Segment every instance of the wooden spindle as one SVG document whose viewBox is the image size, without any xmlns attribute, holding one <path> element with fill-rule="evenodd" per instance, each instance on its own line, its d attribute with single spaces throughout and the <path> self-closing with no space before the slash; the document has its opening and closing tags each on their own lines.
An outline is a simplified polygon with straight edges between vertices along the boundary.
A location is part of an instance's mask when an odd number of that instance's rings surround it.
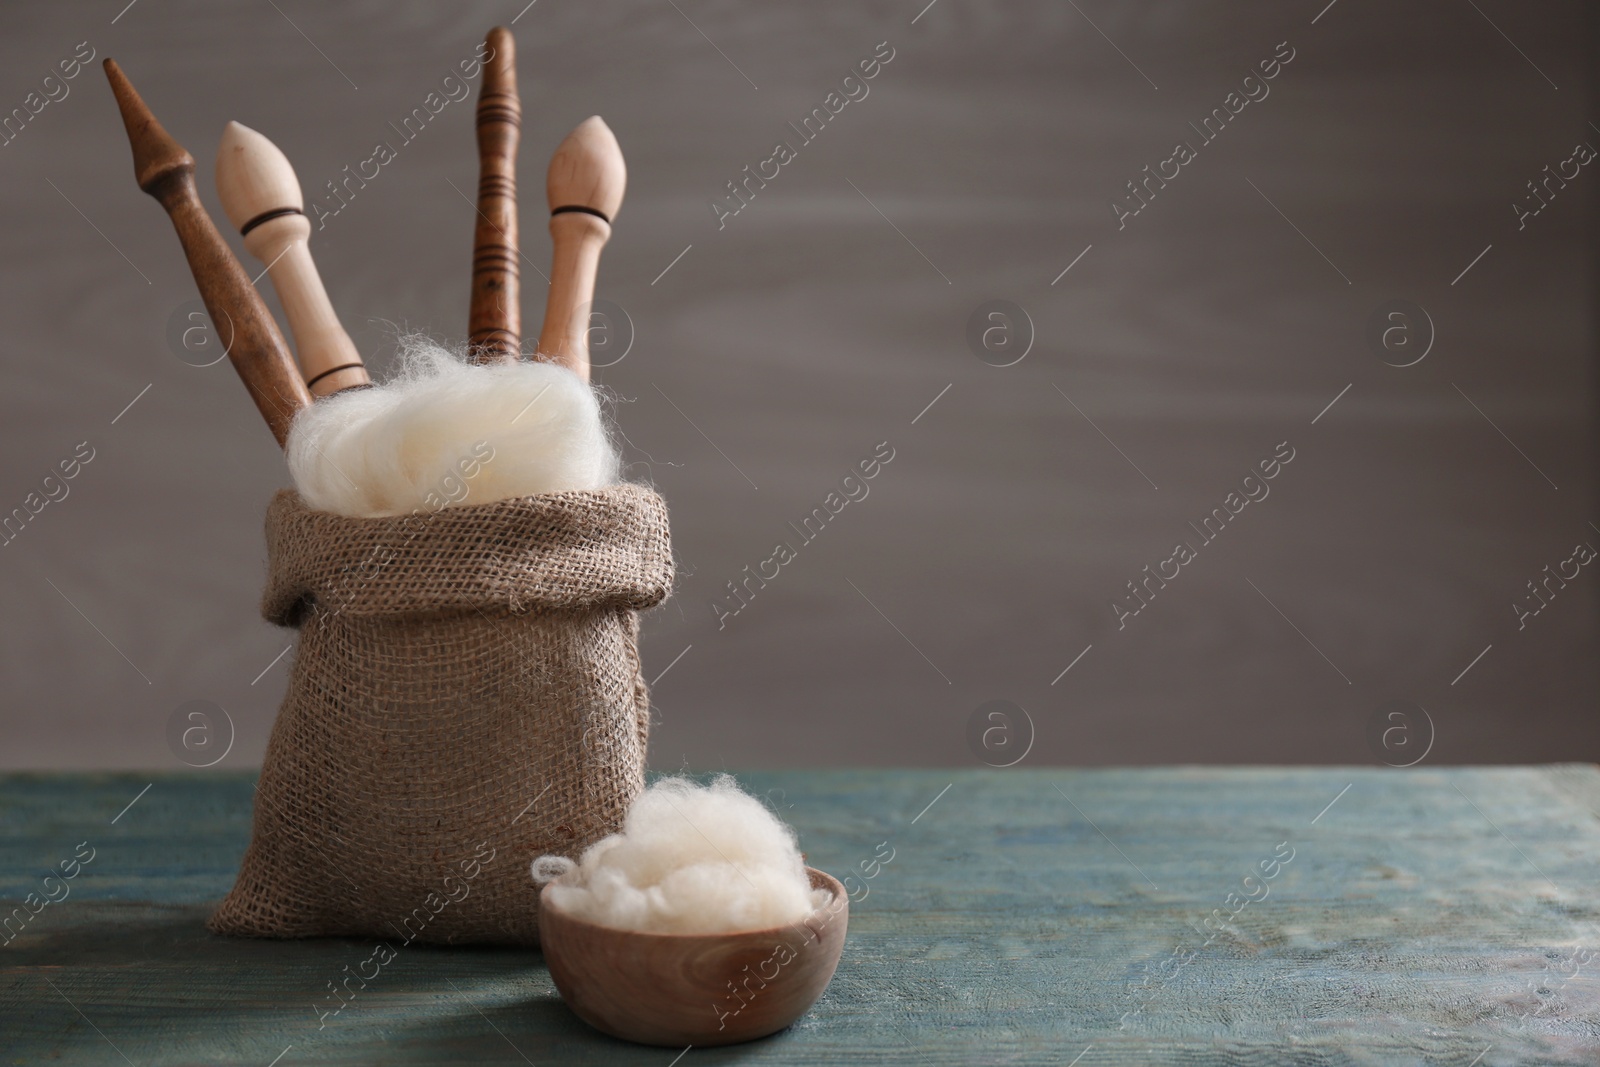
<svg viewBox="0 0 1600 1067">
<path fill-rule="evenodd" d="M 551 210 L 550 229 L 553 241 L 553 260 L 546 311 L 539 341 L 539 357 L 566 365 L 587 382 L 589 376 L 588 331 L 600 254 L 611 233 L 611 223 L 620 208 L 626 185 L 626 165 L 614 134 L 599 116 L 590 117 L 574 129 L 555 151 L 547 175 L 547 199 Z"/>
<path fill-rule="evenodd" d="M 518 232 L 516 202 L 516 155 L 519 141 L 521 112 L 516 80 L 514 40 L 509 30 L 496 26 L 485 38 L 490 53 L 485 63 L 476 114 L 476 128 L 480 168 L 472 270 L 471 303 L 469 317 L 469 354 L 479 363 L 514 360 L 520 356 L 521 342 Z"/>
<path fill-rule="evenodd" d="M 301 187 L 287 156 L 265 136 L 237 122 L 229 122 L 219 145 L 216 167 L 217 192 L 230 221 L 238 229 L 251 253 L 268 267 L 294 336 L 303 378 L 313 396 L 320 397 L 371 383 L 357 348 L 337 318 L 308 247 L 311 225 L 304 213 Z"/>
<path fill-rule="evenodd" d="M 194 158 L 166 132 L 115 62 L 108 58 L 103 65 L 126 127 L 139 187 L 158 201 L 168 213 L 186 255 L 194 280 L 214 326 L 220 331 L 230 331 L 228 356 L 280 446 L 285 445 L 293 416 L 312 401 L 278 326 L 200 201 L 194 181 Z"/>
</svg>

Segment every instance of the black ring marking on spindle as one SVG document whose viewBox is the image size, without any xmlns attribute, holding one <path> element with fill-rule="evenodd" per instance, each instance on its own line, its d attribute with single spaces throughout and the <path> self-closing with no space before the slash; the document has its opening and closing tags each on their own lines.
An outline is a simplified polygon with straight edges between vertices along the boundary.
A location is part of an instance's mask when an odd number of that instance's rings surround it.
<svg viewBox="0 0 1600 1067">
<path fill-rule="evenodd" d="M 519 264 L 513 253 L 504 249 L 497 250 L 485 249 L 475 255 L 473 261 L 473 274 L 483 271 L 493 271 L 514 277 L 520 278 Z"/>
<path fill-rule="evenodd" d="M 328 376 L 344 370 L 356 368 L 364 369 L 364 363 L 358 361 L 348 363 L 331 368 L 317 375 L 305 383 L 308 389 L 317 382 Z"/>
<path fill-rule="evenodd" d="M 491 328 L 476 332 L 469 337 L 469 347 L 484 350 L 494 350 L 502 352 L 520 351 L 521 339 L 519 333 L 499 328 Z"/>
<path fill-rule="evenodd" d="M 240 231 L 241 238 L 260 225 L 275 218 L 290 215 L 304 215 L 303 209 L 294 207 L 286 207 L 265 212 L 253 218 L 241 226 Z"/>
<path fill-rule="evenodd" d="M 591 207 L 580 205 L 569 205 L 554 208 L 551 213 L 552 217 L 561 214 L 574 212 L 590 214 L 610 224 L 611 221 L 607 215 L 600 211 Z"/>
</svg>

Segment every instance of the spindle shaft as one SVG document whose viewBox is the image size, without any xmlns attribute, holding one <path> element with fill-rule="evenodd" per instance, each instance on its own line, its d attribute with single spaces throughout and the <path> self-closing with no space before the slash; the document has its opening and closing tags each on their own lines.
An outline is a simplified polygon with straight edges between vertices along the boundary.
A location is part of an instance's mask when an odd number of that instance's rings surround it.
<svg viewBox="0 0 1600 1067">
<path fill-rule="evenodd" d="M 219 146 L 216 167 L 216 189 L 231 223 L 238 229 L 251 253 L 267 267 L 293 333 L 302 374 L 312 395 L 319 397 L 371 383 L 357 348 L 337 318 L 308 247 L 311 225 L 303 211 L 303 197 L 298 179 L 286 155 L 265 136 L 237 122 L 228 123 Z"/>
<path fill-rule="evenodd" d="M 516 200 L 516 155 L 519 141 L 521 112 L 516 79 L 514 41 L 509 30 L 496 26 L 486 37 L 489 54 L 485 62 L 475 120 L 480 170 L 474 243 L 468 341 L 471 358 L 481 363 L 518 359 L 521 345 L 518 230 Z"/>
<path fill-rule="evenodd" d="M 169 215 L 212 323 L 223 336 L 229 358 L 280 446 L 285 444 L 294 414 L 312 401 L 278 326 L 200 201 L 194 181 L 194 159 L 160 124 L 116 63 L 108 57 L 103 65 L 126 127 L 139 187 L 158 201 Z"/>
<path fill-rule="evenodd" d="M 588 335 L 600 254 L 611 234 L 611 223 L 621 206 L 626 184 L 626 166 L 616 137 L 599 116 L 591 116 L 572 131 L 553 154 L 547 176 L 547 198 L 551 212 L 550 227 L 553 243 L 553 261 L 546 310 L 538 347 L 539 358 L 566 365 L 586 381 L 590 378 Z"/>
</svg>

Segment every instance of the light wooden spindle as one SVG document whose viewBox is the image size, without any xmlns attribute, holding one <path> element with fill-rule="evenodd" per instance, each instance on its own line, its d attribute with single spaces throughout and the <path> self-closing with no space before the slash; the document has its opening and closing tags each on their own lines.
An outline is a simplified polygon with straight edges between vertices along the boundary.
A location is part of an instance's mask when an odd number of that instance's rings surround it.
<svg viewBox="0 0 1600 1067">
<path fill-rule="evenodd" d="M 229 358 L 281 447 L 286 443 L 292 417 L 312 401 L 278 326 L 200 201 L 194 181 L 194 158 L 166 132 L 113 59 L 107 58 L 103 64 L 125 125 L 139 186 L 161 204 L 170 217 L 213 325 L 227 340 Z"/>
<path fill-rule="evenodd" d="M 237 122 L 228 123 L 218 149 L 216 172 L 217 193 L 232 224 L 239 230 L 249 251 L 268 268 L 296 342 L 302 375 L 313 396 L 320 397 L 371 383 L 357 348 L 337 318 L 308 247 L 311 225 L 304 213 L 301 188 L 289 160 L 267 137 Z"/>
<path fill-rule="evenodd" d="M 586 381 L 590 378 L 588 334 L 600 253 L 612 233 L 611 224 L 621 206 L 626 184 L 626 165 L 614 134 L 599 116 L 590 117 L 574 129 L 555 151 L 547 175 L 547 198 L 551 211 L 550 230 L 553 241 L 553 259 L 546 311 L 539 341 L 539 357 L 566 365 Z"/>
</svg>

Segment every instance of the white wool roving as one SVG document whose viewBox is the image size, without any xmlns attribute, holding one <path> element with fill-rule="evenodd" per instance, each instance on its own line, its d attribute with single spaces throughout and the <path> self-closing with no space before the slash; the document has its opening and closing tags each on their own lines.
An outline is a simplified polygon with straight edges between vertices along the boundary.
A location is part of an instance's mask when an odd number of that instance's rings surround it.
<svg viewBox="0 0 1600 1067">
<path fill-rule="evenodd" d="M 317 401 L 296 415 L 289 436 L 286 455 L 295 487 L 309 507 L 351 517 L 380 517 L 566 490 L 597 488 L 617 481 L 618 455 L 608 436 L 595 392 L 573 372 L 554 363 L 525 361 L 477 365 L 422 337 L 401 338 L 401 370 L 390 382 L 348 391 Z"/>
<path fill-rule="evenodd" d="M 728 775 L 720 775 L 707 787 L 684 778 L 664 778 L 651 785 L 630 807 L 622 832 L 604 838 L 587 849 L 576 864 L 564 857 L 544 856 L 532 863 L 535 881 L 555 881 L 548 891 L 554 904 L 574 916 L 609 927 L 655 933 L 698 934 L 757 930 L 797 923 L 832 899 L 829 891 L 811 889 L 794 832 Z"/>
</svg>

